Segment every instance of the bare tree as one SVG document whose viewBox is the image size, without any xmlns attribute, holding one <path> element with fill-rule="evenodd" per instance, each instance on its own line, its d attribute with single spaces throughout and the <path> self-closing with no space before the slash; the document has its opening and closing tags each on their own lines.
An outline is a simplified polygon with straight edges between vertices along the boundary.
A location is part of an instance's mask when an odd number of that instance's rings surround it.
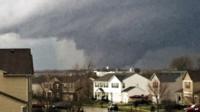
<svg viewBox="0 0 200 112">
<path fill-rule="evenodd" d="M 181 56 L 181 57 L 174 58 L 171 63 L 170 66 L 171 68 L 179 70 L 183 70 L 192 69 L 193 67 L 193 63 L 191 59 L 189 57 L 185 56 Z"/>
<path fill-rule="evenodd" d="M 197 61 L 197 70 L 200 70 L 200 58 L 198 58 Z"/>
<path fill-rule="evenodd" d="M 160 104 L 162 99 L 164 99 L 166 94 L 167 94 L 167 85 L 157 82 L 151 82 L 153 83 L 149 83 L 148 86 L 149 91 L 152 96 L 152 99 L 155 99 L 154 104 L 155 102 L 156 106 L 157 112 L 159 112 L 159 104 Z M 155 83 L 157 84 L 154 84 Z"/>
</svg>

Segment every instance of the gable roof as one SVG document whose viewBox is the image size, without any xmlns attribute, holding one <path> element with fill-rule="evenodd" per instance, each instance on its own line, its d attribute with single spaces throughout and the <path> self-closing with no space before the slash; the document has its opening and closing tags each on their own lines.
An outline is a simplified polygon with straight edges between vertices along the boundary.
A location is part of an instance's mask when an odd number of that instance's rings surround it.
<svg viewBox="0 0 200 112">
<path fill-rule="evenodd" d="M 155 73 L 155 74 L 161 82 L 176 82 L 177 79 L 181 77 L 183 78 L 183 77 L 186 72 L 184 71 L 162 71 L 164 72 Z"/>
<path fill-rule="evenodd" d="M 33 74 L 33 66 L 32 57 L 30 49 L 0 49 L 0 69 L 4 71 L 8 74 Z"/>
<path fill-rule="evenodd" d="M 189 75 L 192 80 L 192 81 L 196 82 L 200 82 L 200 71 L 195 71 L 189 70 L 187 71 Z"/>
<path fill-rule="evenodd" d="M 122 81 L 127 78 L 131 76 L 132 75 L 134 74 L 132 73 L 111 73 L 113 74 L 108 74 L 96 79 L 96 81 L 108 81 L 114 76 L 115 76 L 121 81 Z"/>
</svg>

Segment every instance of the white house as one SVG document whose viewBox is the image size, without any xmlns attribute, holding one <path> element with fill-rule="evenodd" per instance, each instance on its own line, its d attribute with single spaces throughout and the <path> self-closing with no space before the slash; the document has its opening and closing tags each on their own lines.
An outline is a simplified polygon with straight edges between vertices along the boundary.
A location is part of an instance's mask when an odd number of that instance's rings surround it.
<svg viewBox="0 0 200 112">
<path fill-rule="evenodd" d="M 138 74 L 134 73 L 116 73 L 114 74 L 108 74 L 95 80 L 94 83 L 93 88 L 94 86 L 93 93 L 94 97 L 98 99 L 99 100 L 106 99 L 113 102 L 117 103 L 121 102 L 126 103 L 128 103 L 130 96 L 141 95 L 148 95 L 147 86 L 149 82 L 150 81 L 146 78 Z"/>
</svg>

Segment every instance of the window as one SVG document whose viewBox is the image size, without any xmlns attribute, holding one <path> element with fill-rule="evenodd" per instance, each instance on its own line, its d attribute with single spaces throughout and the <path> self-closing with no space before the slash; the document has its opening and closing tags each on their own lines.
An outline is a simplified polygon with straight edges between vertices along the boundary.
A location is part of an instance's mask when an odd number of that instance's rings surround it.
<svg viewBox="0 0 200 112">
<path fill-rule="evenodd" d="M 27 108 L 28 107 L 22 106 L 21 107 L 21 112 L 27 112 L 28 111 Z"/>
<path fill-rule="evenodd" d="M 185 82 L 185 88 L 190 89 L 191 87 L 191 82 Z"/>
<path fill-rule="evenodd" d="M 59 84 L 57 82 L 56 87 L 56 89 L 59 89 Z"/>
<path fill-rule="evenodd" d="M 65 82 L 63 85 L 66 89 L 67 85 Z"/>
<path fill-rule="evenodd" d="M 99 87 L 99 83 L 97 81 L 95 84 L 95 87 Z"/>
<path fill-rule="evenodd" d="M 125 88 L 125 83 L 122 83 L 122 88 Z"/>
<path fill-rule="evenodd" d="M 70 86 L 71 89 L 75 88 L 74 87 L 74 83 L 71 83 Z"/>
<path fill-rule="evenodd" d="M 104 87 L 107 88 L 108 86 L 108 82 L 96 82 L 95 85 L 95 87 L 102 87 L 100 88 Z"/>
<path fill-rule="evenodd" d="M 119 86 L 119 84 L 117 83 L 112 83 L 112 88 L 118 88 Z"/>
<path fill-rule="evenodd" d="M 106 81 L 104 84 L 105 89 L 106 88 L 108 87 L 108 83 Z"/>
<path fill-rule="evenodd" d="M 159 82 L 155 81 L 153 83 L 153 88 L 158 88 L 158 83 Z"/>
<path fill-rule="evenodd" d="M 100 85 L 100 87 L 104 87 L 104 83 L 101 82 Z"/>
<path fill-rule="evenodd" d="M 44 88 L 48 88 L 49 86 L 49 84 L 47 83 L 43 83 Z"/>
</svg>

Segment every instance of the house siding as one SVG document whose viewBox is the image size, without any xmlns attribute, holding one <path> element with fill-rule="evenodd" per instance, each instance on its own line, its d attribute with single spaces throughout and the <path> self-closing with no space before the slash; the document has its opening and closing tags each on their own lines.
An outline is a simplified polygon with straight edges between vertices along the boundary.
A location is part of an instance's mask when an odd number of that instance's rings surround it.
<svg viewBox="0 0 200 112">
<path fill-rule="evenodd" d="M 20 99 L 28 102 L 28 78 L 24 77 L 6 77 L 4 76 L 2 71 L 0 71 L 0 91 L 4 92 L 5 93 Z M 5 112 L 21 112 L 21 107 L 24 106 L 25 106 L 25 104 L 21 104 L 21 103 L 12 99 L 5 97 L 7 96 L 0 95 L 0 111 Z"/>
<path fill-rule="evenodd" d="M 16 97 L 21 99 L 25 101 L 28 101 L 28 78 L 24 77 L 4 77 L 2 71 L 0 74 L 0 91 L 4 92 L 8 94 Z"/>
<path fill-rule="evenodd" d="M 187 73 L 184 79 L 182 84 L 183 88 L 183 94 L 184 96 L 188 96 L 191 97 L 193 93 L 193 82 L 190 77 L 188 73 Z M 191 82 L 191 87 L 190 88 L 186 88 L 185 86 L 185 82 Z"/>
<path fill-rule="evenodd" d="M 161 82 L 156 75 L 155 75 L 152 80 L 151 83 L 155 82 L 153 81 L 158 81 L 158 85 L 161 85 L 158 87 L 163 86 L 161 87 L 166 87 L 166 89 L 164 93 L 161 94 L 163 94 L 161 100 L 161 101 L 166 100 L 168 100 L 176 102 L 177 100 L 177 95 L 176 94 L 177 90 L 181 89 L 182 87 L 182 77 L 181 76 L 174 82 Z"/>
<path fill-rule="evenodd" d="M 163 96 L 162 100 L 168 100 L 176 102 L 177 100 L 176 91 L 181 88 L 182 84 L 181 82 L 172 82 L 174 83 L 170 82 L 172 83 L 163 83 L 161 84 L 166 85 L 167 88 Z"/>
<path fill-rule="evenodd" d="M 148 85 L 150 81 L 144 77 L 138 74 L 133 74 L 133 75 L 124 80 L 123 81 L 124 85 L 125 83 L 125 88 L 133 86 L 141 88 L 143 91 L 141 94 L 143 94 L 144 95 L 148 95 L 149 93 L 148 89 Z M 141 93 L 134 93 L 136 94 L 137 94 L 137 95 Z"/>
<path fill-rule="evenodd" d="M 22 107 L 25 107 L 27 105 L 25 104 L 20 103 L 17 101 L 15 101 L 2 95 L 0 95 L 0 111 L 3 112 L 22 112 Z"/>
<path fill-rule="evenodd" d="M 175 82 L 163 83 L 166 84 L 167 88 L 167 95 L 166 100 L 167 98 L 172 101 L 177 102 L 177 97 L 176 92 L 181 89 L 182 89 L 182 77 L 180 76 Z"/>
<path fill-rule="evenodd" d="M 118 103 L 122 101 L 122 93 L 121 95 L 122 89 L 122 85 L 120 81 L 119 82 L 118 78 L 115 77 L 117 76 L 113 76 L 109 81 L 94 81 L 93 85 L 94 89 L 93 90 L 94 96 L 95 98 L 96 94 L 100 88 L 101 88 L 105 91 L 104 92 L 108 94 L 108 100 Z M 95 87 L 95 83 L 100 83 L 98 82 L 108 83 L 108 87 L 99 87 Z M 118 83 L 119 85 L 119 87 L 117 88 L 112 88 L 112 83 Z"/>
<path fill-rule="evenodd" d="M 194 91 L 199 91 L 200 89 L 200 82 L 195 82 L 193 83 L 194 87 Z"/>
</svg>

